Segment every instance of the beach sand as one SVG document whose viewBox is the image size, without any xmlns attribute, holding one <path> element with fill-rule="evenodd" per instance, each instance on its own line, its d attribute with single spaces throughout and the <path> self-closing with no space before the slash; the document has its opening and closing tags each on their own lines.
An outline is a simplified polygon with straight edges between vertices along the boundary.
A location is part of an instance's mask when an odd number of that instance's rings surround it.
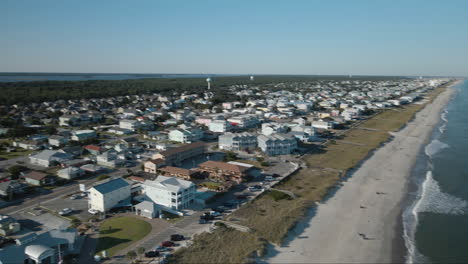
<svg viewBox="0 0 468 264">
<path fill-rule="evenodd" d="M 283 246 L 271 246 L 267 251 L 265 257 L 258 262 L 277 263 L 388 263 L 403 262 L 406 251 L 402 237 L 401 216 L 401 203 L 406 193 L 410 174 L 420 150 L 427 142 L 434 127 L 440 121 L 440 113 L 449 101 L 455 89 L 449 88 L 444 91 L 431 103 L 417 113 L 414 119 L 398 132 L 393 133 L 394 138 L 376 151 L 344 182 L 342 187 L 330 198 L 309 212 L 308 216 L 291 230 Z"/>
</svg>

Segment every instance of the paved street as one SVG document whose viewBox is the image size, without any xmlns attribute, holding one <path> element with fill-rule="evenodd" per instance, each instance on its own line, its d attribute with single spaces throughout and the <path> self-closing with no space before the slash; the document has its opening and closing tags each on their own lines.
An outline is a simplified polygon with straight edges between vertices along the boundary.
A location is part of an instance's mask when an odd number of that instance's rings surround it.
<svg viewBox="0 0 468 264">
<path fill-rule="evenodd" d="M 4 160 L 0 161 L 0 168 L 6 169 L 14 165 L 19 165 L 19 163 L 26 163 L 28 159 L 28 156 L 22 156 L 24 157 L 19 157 L 17 158 Z"/>
</svg>

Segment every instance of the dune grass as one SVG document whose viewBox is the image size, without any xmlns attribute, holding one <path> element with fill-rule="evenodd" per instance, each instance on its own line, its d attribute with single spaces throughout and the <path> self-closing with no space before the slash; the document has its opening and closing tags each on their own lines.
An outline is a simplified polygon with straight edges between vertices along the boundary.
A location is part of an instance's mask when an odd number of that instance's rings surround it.
<svg viewBox="0 0 468 264">
<path fill-rule="evenodd" d="M 252 233 L 245 233 L 226 227 L 220 226 L 211 233 L 203 233 L 195 236 L 193 243 L 190 247 L 178 250 L 171 258 L 171 263 L 241 263 L 245 262 L 247 257 L 250 256 L 258 250 L 263 250 L 265 242 Z"/>
<path fill-rule="evenodd" d="M 106 250 L 109 256 L 113 256 L 116 252 L 127 247 L 131 244 L 143 238 L 150 233 L 151 229 L 151 225 L 145 221 L 134 217 L 126 216 L 121 217 L 114 217 L 104 221 L 101 225 L 99 229 L 100 234 L 98 240 L 96 249 L 96 253 Z"/>
</svg>

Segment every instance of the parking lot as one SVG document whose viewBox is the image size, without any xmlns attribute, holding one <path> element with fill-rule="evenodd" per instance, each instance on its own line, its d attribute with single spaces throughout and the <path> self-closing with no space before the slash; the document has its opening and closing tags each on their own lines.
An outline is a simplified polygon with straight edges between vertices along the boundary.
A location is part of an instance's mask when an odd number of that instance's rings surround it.
<svg viewBox="0 0 468 264">
<path fill-rule="evenodd" d="M 82 221 L 87 221 L 92 215 L 88 211 L 88 201 L 87 197 L 78 198 L 74 200 L 70 199 L 70 196 L 63 196 L 56 199 L 47 201 L 42 203 L 42 206 L 52 211 L 57 213 L 65 208 L 69 208 L 73 210 L 69 215 L 76 217 Z"/>
<path fill-rule="evenodd" d="M 64 229 L 70 227 L 70 221 L 64 218 L 55 215 L 42 208 L 31 208 L 31 209 L 19 212 L 11 216 L 17 219 L 22 227 L 36 232 L 45 232 L 54 229 Z"/>
</svg>

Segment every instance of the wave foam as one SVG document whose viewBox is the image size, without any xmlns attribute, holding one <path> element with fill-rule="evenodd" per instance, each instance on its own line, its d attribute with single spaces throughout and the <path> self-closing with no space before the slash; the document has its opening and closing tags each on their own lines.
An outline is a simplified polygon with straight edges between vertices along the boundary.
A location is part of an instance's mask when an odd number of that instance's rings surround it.
<svg viewBox="0 0 468 264">
<path fill-rule="evenodd" d="M 445 109 L 441 115 L 441 119 L 445 122 L 448 123 L 447 115 L 448 111 L 446 110 Z"/>
<path fill-rule="evenodd" d="M 425 147 L 425 153 L 430 157 L 431 157 L 442 150 L 449 147 L 449 145 L 442 142 L 436 139 L 435 138 L 432 142 Z"/>
<path fill-rule="evenodd" d="M 462 199 L 443 192 L 442 191 L 437 181 L 433 178 L 431 170 L 426 173 L 426 178 L 422 186 L 422 191 L 421 196 L 414 209 L 416 213 L 425 212 L 430 212 L 442 214 L 456 214 L 454 215 L 465 214 L 468 210 L 468 202 Z"/>
<path fill-rule="evenodd" d="M 426 212 L 436 213 L 440 214 L 459 215 L 468 214 L 468 202 L 462 199 L 443 192 L 442 191 L 437 181 L 433 178 L 432 171 L 427 171 L 425 179 L 421 186 L 420 193 L 416 203 L 403 214 L 404 234 L 404 238 L 408 254 L 406 259 L 406 263 L 427 263 L 431 261 L 419 252 L 418 251 L 415 244 L 414 239 L 418 223 L 418 217 L 419 213 Z"/>
</svg>

